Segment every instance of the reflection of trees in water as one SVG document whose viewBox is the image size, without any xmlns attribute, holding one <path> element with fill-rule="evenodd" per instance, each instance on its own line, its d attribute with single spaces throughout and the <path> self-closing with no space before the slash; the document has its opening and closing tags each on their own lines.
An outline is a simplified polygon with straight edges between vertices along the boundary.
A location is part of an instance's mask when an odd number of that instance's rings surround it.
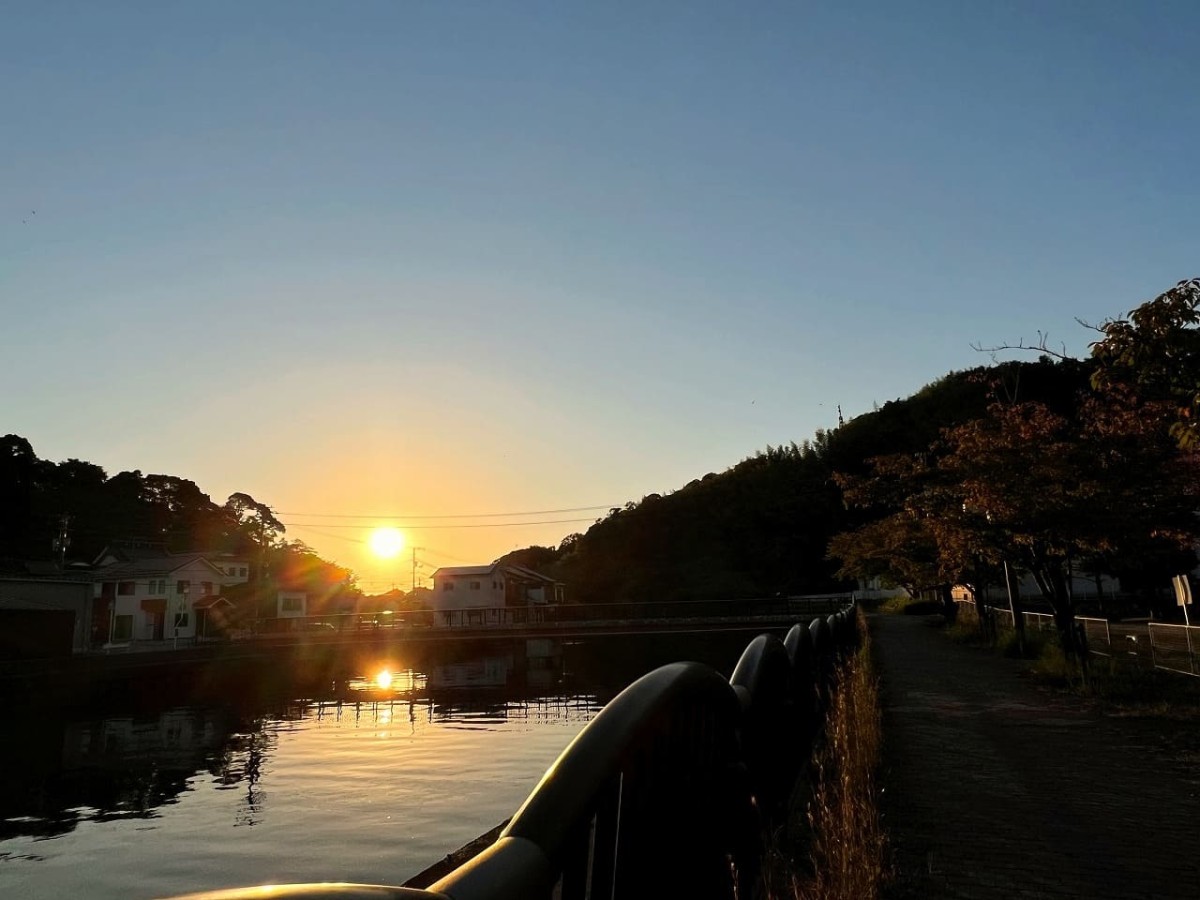
<svg viewBox="0 0 1200 900">
<path fill-rule="evenodd" d="M 102 822 L 155 817 L 157 808 L 177 801 L 197 773 L 219 768 L 232 727 L 225 717 L 212 711 L 178 708 L 153 716 L 119 716 L 83 721 L 64 721 L 51 712 L 11 722 L 0 744 L 0 839 L 22 836 L 53 836 L 69 832 L 82 821 Z"/>
<path fill-rule="evenodd" d="M 161 805 L 177 802 L 196 775 L 208 773 L 216 789 L 239 791 L 234 824 L 251 826 L 262 821 L 268 800 L 263 784 L 267 760 L 277 750 L 279 733 L 304 720 L 399 730 L 407 719 L 409 734 L 426 725 L 486 728 L 501 724 L 510 729 L 586 721 L 625 684 L 662 662 L 685 658 L 720 660 L 728 643 L 744 646 L 744 636 L 699 635 L 685 642 L 663 635 L 623 635 L 617 643 L 596 638 L 565 643 L 548 639 L 489 641 L 466 645 L 437 642 L 435 646 L 397 652 L 388 664 L 403 673 L 398 691 L 351 689 L 349 674 L 377 673 L 379 656 L 363 657 L 326 668 L 297 680 L 264 663 L 261 669 L 226 671 L 227 678 L 197 682 L 206 707 L 150 708 L 147 714 L 73 717 L 69 712 L 52 708 L 10 713 L 0 731 L 0 840 L 22 836 L 53 836 L 72 831 L 80 822 L 154 817 Z M 146 708 L 140 700 L 120 699 L 126 708 Z M 170 696 L 189 697 L 182 682 Z"/>
<path fill-rule="evenodd" d="M 259 783 L 262 775 L 262 766 L 268 750 L 274 748 L 274 736 L 264 732 L 248 735 L 248 745 L 242 755 L 241 778 L 246 787 L 245 794 L 238 804 L 235 814 L 235 826 L 252 826 L 260 822 L 266 796 Z"/>
<path fill-rule="evenodd" d="M 234 826 L 252 826 L 259 823 L 265 805 L 266 795 L 260 784 L 265 760 L 277 748 L 278 736 L 266 726 L 269 720 L 261 719 L 254 722 L 254 730 L 229 735 L 218 757 L 214 757 L 208 771 L 213 777 L 217 790 L 231 790 L 244 788 L 244 796 L 238 801 L 234 818 Z"/>
</svg>

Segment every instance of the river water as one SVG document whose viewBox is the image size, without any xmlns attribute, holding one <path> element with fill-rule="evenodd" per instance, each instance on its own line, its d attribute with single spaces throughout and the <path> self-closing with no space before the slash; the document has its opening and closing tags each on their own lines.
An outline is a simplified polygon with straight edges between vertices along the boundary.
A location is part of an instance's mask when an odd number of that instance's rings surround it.
<svg viewBox="0 0 1200 900">
<path fill-rule="evenodd" d="M 657 665 L 676 659 L 701 659 L 728 673 L 750 633 L 727 635 L 660 635 L 568 642 L 541 639 L 422 649 L 393 648 L 375 658 L 356 653 L 349 670 L 314 687 L 311 679 L 284 679 L 267 692 L 223 687 L 224 696 L 140 688 L 81 709 L 28 707 L 9 712 L 0 736 L 0 897 L 153 897 L 228 886 L 334 880 L 399 884 L 510 816 L 571 739 L 622 686 Z"/>
</svg>

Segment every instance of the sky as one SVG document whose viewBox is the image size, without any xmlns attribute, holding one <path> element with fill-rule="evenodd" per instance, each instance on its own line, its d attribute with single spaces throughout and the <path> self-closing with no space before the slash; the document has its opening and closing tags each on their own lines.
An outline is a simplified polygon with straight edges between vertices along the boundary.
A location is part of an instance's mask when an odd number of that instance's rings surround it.
<svg viewBox="0 0 1200 900">
<path fill-rule="evenodd" d="M 630 3 L 350 2 L 63 3 L 2 1 L 0 37 L 0 432 L 26 436 L 40 457 L 189 477 L 218 502 L 238 490 L 273 506 L 294 537 L 356 570 L 367 590 L 410 586 L 412 550 L 385 562 L 366 552 L 367 524 L 401 524 L 426 578 L 439 565 L 486 562 L 518 546 L 556 543 L 613 507 L 729 467 L 767 445 L 800 440 L 887 401 L 908 395 L 946 372 L 989 362 L 972 347 L 1038 337 L 1083 355 L 1090 333 L 1076 322 L 1118 316 L 1199 270 L 1200 6 L 1189 2 Z"/>
</svg>

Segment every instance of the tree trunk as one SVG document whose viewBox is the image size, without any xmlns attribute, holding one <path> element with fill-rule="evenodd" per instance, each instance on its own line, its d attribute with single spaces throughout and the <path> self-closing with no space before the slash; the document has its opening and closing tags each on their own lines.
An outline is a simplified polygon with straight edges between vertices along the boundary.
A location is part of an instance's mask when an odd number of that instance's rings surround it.
<svg viewBox="0 0 1200 900">
<path fill-rule="evenodd" d="M 1010 566 L 1005 562 L 1004 567 L 1005 585 L 1011 613 L 1013 620 L 1013 627 L 1017 637 L 1020 650 L 1023 656 L 1025 651 L 1025 633 L 1023 613 L 1020 597 L 1020 584 Z"/>
<path fill-rule="evenodd" d="M 994 625 L 989 607 L 986 602 L 986 590 L 985 583 L 976 578 L 976 583 L 971 589 L 980 631 L 986 640 L 994 640 L 995 636 Z"/>
<path fill-rule="evenodd" d="M 943 614 L 948 624 L 952 624 L 956 621 L 957 613 L 957 605 L 953 598 L 952 589 L 952 585 L 948 584 L 942 584 L 937 589 L 937 593 L 943 608 Z"/>
<path fill-rule="evenodd" d="M 1048 564 L 1042 576 L 1048 590 L 1047 598 L 1053 608 L 1056 627 L 1064 654 L 1070 659 L 1077 659 L 1083 666 L 1087 663 L 1081 656 L 1076 626 L 1073 599 L 1065 572 L 1061 564 Z"/>
</svg>

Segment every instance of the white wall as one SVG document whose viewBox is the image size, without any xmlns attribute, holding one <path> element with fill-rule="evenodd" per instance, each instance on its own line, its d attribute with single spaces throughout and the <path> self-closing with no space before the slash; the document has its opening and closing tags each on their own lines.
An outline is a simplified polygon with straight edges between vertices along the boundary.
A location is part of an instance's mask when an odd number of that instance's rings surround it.
<svg viewBox="0 0 1200 900">
<path fill-rule="evenodd" d="M 249 564 L 247 560 L 241 559 L 228 559 L 217 557 L 210 560 L 214 565 L 224 573 L 222 577 L 222 585 L 232 585 L 243 584 L 249 581 Z"/>
<path fill-rule="evenodd" d="M 118 616 L 132 616 L 131 640 L 152 640 L 155 615 L 142 608 L 142 600 L 161 599 L 165 601 L 162 635 L 163 640 L 196 637 L 196 616 L 195 603 L 209 593 L 219 594 L 224 584 L 224 576 L 202 561 L 197 560 L 166 574 L 122 579 L 115 575 L 110 579 L 117 584 L 111 623 L 115 635 Z M 131 581 L 134 585 L 134 594 L 119 594 L 119 585 Z M 177 614 L 186 614 L 186 623 L 180 626 L 176 632 L 175 623 Z M 178 589 L 183 581 L 189 583 L 186 594 Z M 96 583 L 96 596 L 100 595 L 101 583 Z M 163 582 L 163 590 L 158 590 L 158 582 Z M 210 592 L 204 589 L 206 583 L 210 585 Z"/>
<path fill-rule="evenodd" d="M 307 596 L 306 592 L 290 591 L 280 591 L 277 595 L 277 618 L 296 618 L 308 615 L 307 604 Z M 291 605 L 295 606 L 298 600 L 298 609 L 285 609 L 286 601 L 292 601 Z"/>
<path fill-rule="evenodd" d="M 431 602 L 433 609 L 439 611 L 486 607 L 503 607 L 505 603 L 504 576 L 497 570 L 490 574 L 480 575 L 441 575 L 436 578 Z M 471 582 L 479 583 L 479 589 L 471 589 Z M 447 584 L 453 585 L 453 589 L 449 590 L 444 589 Z"/>
</svg>

